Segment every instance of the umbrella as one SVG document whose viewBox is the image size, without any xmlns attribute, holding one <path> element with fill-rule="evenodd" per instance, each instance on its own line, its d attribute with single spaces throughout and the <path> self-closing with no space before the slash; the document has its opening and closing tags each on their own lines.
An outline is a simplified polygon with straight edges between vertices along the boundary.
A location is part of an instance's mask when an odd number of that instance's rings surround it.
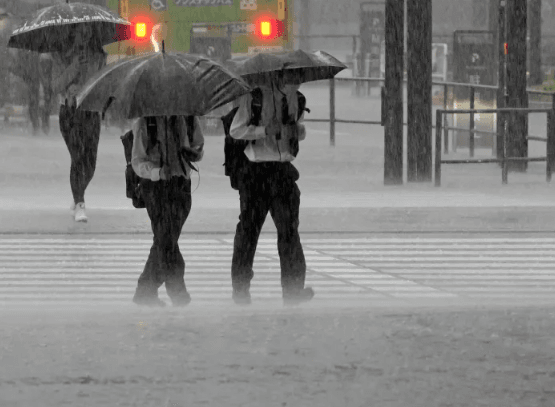
<svg viewBox="0 0 555 407">
<path fill-rule="evenodd" d="M 251 91 L 247 83 L 237 75 L 221 65 L 205 57 L 182 53 L 167 53 L 163 51 L 116 62 L 105 67 L 86 83 L 77 97 L 77 106 L 84 110 L 104 112 L 112 103 L 118 114 L 129 119 L 148 116 L 157 116 L 188 115 L 201 116 L 232 101 L 238 97 Z"/>
<path fill-rule="evenodd" d="M 275 72 L 284 69 L 284 62 L 274 54 L 264 53 L 260 53 L 253 56 L 243 56 L 226 61 L 226 66 L 239 75 L 248 83 L 253 85 L 270 81 L 272 76 Z"/>
<path fill-rule="evenodd" d="M 299 84 L 307 82 L 331 79 L 335 77 L 338 73 L 347 68 L 347 66 L 331 55 L 323 51 L 318 51 L 309 53 L 302 50 L 297 50 L 293 52 L 278 55 L 278 57 L 284 61 L 285 66 L 284 73 L 286 83 L 295 83 Z"/>
<path fill-rule="evenodd" d="M 107 9 L 96 5 L 81 3 L 71 3 L 67 2 L 40 9 L 34 13 L 31 18 L 23 22 L 18 28 L 13 31 L 8 43 L 8 47 L 24 49 L 43 53 L 64 51 L 68 46 L 72 46 L 71 37 L 85 25 L 93 29 L 93 37 L 101 42 L 103 46 L 117 41 L 126 40 L 129 36 L 131 23 L 117 16 Z"/>
<path fill-rule="evenodd" d="M 281 72 L 284 77 L 285 83 L 296 84 L 333 78 L 338 73 L 348 67 L 329 54 L 323 51 L 318 51 L 311 53 L 300 50 L 292 52 L 267 54 L 263 53 L 252 56 L 235 58 L 227 62 L 227 66 L 246 80 L 251 85 L 266 83 L 274 77 L 277 72 Z"/>
</svg>

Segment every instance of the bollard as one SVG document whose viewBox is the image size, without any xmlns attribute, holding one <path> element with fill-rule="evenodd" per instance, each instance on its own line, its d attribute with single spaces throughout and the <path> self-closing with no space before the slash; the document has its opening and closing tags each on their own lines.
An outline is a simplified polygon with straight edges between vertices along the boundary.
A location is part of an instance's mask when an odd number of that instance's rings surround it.
<svg viewBox="0 0 555 407">
<path fill-rule="evenodd" d="M 386 125 L 387 117 L 387 108 L 388 110 L 387 101 L 387 92 L 385 86 L 381 86 L 381 118 L 380 122 L 382 127 Z"/>
<path fill-rule="evenodd" d="M 507 132 L 507 120 L 506 114 L 500 112 L 503 116 L 504 130 L 502 136 L 502 143 L 503 147 L 501 151 L 502 153 L 502 184 L 504 185 L 508 184 L 508 161 L 506 160 L 507 156 L 506 152 L 507 150 L 506 138 Z"/>
<path fill-rule="evenodd" d="M 555 170 L 555 111 L 551 110 L 547 115 L 547 143 L 546 166 L 546 181 L 551 182 L 553 170 Z"/>
<path fill-rule="evenodd" d="M 443 126 L 444 124 L 444 153 L 447 154 L 449 153 L 449 131 L 447 118 L 447 114 L 444 114 L 443 117 L 444 121 Z M 448 85 L 444 85 L 444 107 L 443 105 L 444 110 L 447 110 Z"/>
<path fill-rule="evenodd" d="M 332 77 L 332 79 L 330 79 L 330 146 L 335 146 L 335 119 L 336 121 L 335 112 L 335 81 Z"/>
<path fill-rule="evenodd" d="M 472 158 L 474 157 L 475 143 L 475 135 L 474 131 L 475 127 L 474 113 L 472 111 L 470 114 L 470 124 L 469 149 L 470 157 Z M 470 91 L 470 110 L 473 110 L 475 107 L 475 88 L 471 86 Z"/>
<path fill-rule="evenodd" d="M 436 144 L 435 149 L 435 187 L 441 187 L 441 164 L 442 142 L 441 134 L 442 118 L 442 111 L 438 109 L 436 112 L 436 131 L 435 140 Z"/>
</svg>

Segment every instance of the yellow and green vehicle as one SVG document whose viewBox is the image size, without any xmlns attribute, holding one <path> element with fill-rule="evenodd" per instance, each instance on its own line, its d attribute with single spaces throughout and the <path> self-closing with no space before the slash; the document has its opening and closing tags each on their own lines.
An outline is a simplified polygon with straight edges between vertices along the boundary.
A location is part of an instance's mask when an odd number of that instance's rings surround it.
<svg viewBox="0 0 555 407">
<path fill-rule="evenodd" d="M 151 33 L 162 32 L 166 51 L 177 51 L 208 55 L 217 59 L 225 60 L 236 54 L 252 54 L 258 52 L 269 52 L 286 49 L 292 49 L 293 0 L 107 0 L 108 7 L 132 23 L 130 39 L 109 45 L 105 47 L 112 60 L 156 50 L 159 45 L 152 41 L 159 37 Z"/>
</svg>

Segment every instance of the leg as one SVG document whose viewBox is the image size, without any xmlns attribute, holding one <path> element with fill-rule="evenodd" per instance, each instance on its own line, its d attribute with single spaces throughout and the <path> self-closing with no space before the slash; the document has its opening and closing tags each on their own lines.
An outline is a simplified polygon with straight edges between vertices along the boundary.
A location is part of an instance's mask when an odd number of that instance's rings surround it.
<svg viewBox="0 0 555 407">
<path fill-rule="evenodd" d="M 52 92 L 48 85 L 43 84 L 43 97 L 44 105 L 42 109 L 41 115 L 42 123 L 42 130 L 44 134 L 49 134 L 50 128 L 50 117 L 52 101 Z"/>
<path fill-rule="evenodd" d="M 304 288 L 306 272 L 306 263 L 298 229 L 299 223 L 300 191 L 296 183 L 291 180 L 286 180 L 277 182 L 273 189 L 272 199 L 270 212 L 277 229 L 278 239 L 278 252 L 280 257 L 281 275 L 281 281 L 284 298 L 297 297 L 300 299 L 311 299 L 314 294 L 312 290 Z"/>
<path fill-rule="evenodd" d="M 77 110 L 78 121 L 75 125 L 76 129 L 72 136 L 77 137 L 73 141 L 74 148 L 77 153 L 74 161 L 72 158 L 72 167 L 70 176 L 70 180 L 75 203 L 85 203 L 84 199 L 85 191 L 93 177 L 95 173 L 100 132 L 100 118 L 99 113 L 87 112 Z"/>
<path fill-rule="evenodd" d="M 100 118 L 98 113 L 85 112 L 62 106 L 60 112 L 60 128 L 71 157 L 70 182 L 75 205 L 82 204 L 84 210 L 84 196 L 86 188 L 92 179 L 95 171 L 99 139 L 100 135 Z"/>
<path fill-rule="evenodd" d="M 166 227 L 168 228 L 166 234 L 169 238 L 165 250 L 166 290 L 174 305 L 187 305 L 190 301 L 190 297 L 187 292 L 184 280 L 185 266 L 185 262 L 179 248 L 178 241 L 183 227 L 190 212 L 192 203 L 191 194 L 191 183 L 190 179 L 180 178 L 173 178 L 166 183 L 166 194 L 164 198 L 168 203 L 168 211 L 163 214 Z"/>
<path fill-rule="evenodd" d="M 50 116 L 52 104 L 52 98 L 53 94 L 51 80 L 52 82 L 52 74 L 53 62 L 50 56 L 46 54 L 42 54 L 39 58 L 39 74 L 40 80 L 43 90 L 43 99 L 44 105 L 41 113 L 42 125 L 42 131 L 46 134 L 48 134 L 50 129 Z"/>
<path fill-rule="evenodd" d="M 239 187 L 240 203 L 241 211 L 235 234 L 231 273 L 232 279 L 232 286 L 235 291 L 248 291 L 253 274 L 252 268 L 259 235 L 269 209 L 268 205 L 267 192 L 263 181 L 257 180 L 251 180 L 248 182 L 240 182 Z"/>
<path fill-rule="evenodd" d="M 27 83 L 28 91 L 28 110 L 29 118 L 31 122 L 33 131 L 33 135 L 37 134 L 40 126 L 39 119 L 39 95 L 40 97 L 38 78 L 35 78 L 34 80 Z"/>
<path fill-rule="evenodd" d="M 158 289 L 163 283 L 165 279 L 162 262 L 163 256 L 163 244 L 162 239 L 165 232 L 163 214 L 166 208 L 160 198 L 161 184 L 145 180 L 142 185 L 142 190 L 148 215 L 151 221 L 151 225 L 153 233 L 153 244 L 143 271 L 139 278 L 133 301 L 140 305 L 164 305 L 158 298 Z"/>
</svg>

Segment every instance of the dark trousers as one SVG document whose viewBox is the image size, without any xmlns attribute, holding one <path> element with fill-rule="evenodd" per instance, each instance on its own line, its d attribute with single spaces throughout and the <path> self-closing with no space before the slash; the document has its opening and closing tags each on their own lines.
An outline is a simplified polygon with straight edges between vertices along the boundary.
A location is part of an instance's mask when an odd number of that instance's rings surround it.
<svg viewBox="0 0 555 407">
<path fill-rule="evenodd" d="M 165 282 L 169 298 L 174 299 L 186 291 L 184 279 L 185 263 L 178 245 L 178 241 L 184 224 L 190 212 L 192 203 L 191 194 L 191 181 L 182 177 L 172 177 L 169 181 L 152 181 L 144 179 L 141 183 L 141 190 L 154 235 L 151 250 L 143 272 L 138 280 L 137 295 L 142 296 L 156 296 L 158 288 Z"/>
<path fill-rule="evenodd" d="M 88 112 L 62 105 L 60 106 L 59 119 L 60 129 L 71 157 L 70 182 L 73 198 L 75 203 L 84 202 L 85 191 L 90 182 L 93 178 L 96 166 L 98 148 L 101 126 L 99 112 Z"/>
<path fill-rule="evenodd" d="M 266 217 L 269 211 L 276 227 L 278 239 L 277 243 L 281 269 L 281 284 L 284 291 L 295 291 L 304 288 L 306 269 L 305 259 L 298 230 L 299 222 L 300 191 L 296 183 L 296 177 L 292 176 L 288 168 L 295 168 L 290 165 L 274 165 L 268 170 L 260 170 L 264 164 L 251 164 L 252 169 L 258 167 L 256 171 L 249 171 L 245 176 L 240 178 L 238 185 L 241 210 L 235 236 L 232 263 L 232 285 L 234 289 L 242 289 L 249 288 L 253 273 L 252 269 L 259 236 Z"/>
</svg>

